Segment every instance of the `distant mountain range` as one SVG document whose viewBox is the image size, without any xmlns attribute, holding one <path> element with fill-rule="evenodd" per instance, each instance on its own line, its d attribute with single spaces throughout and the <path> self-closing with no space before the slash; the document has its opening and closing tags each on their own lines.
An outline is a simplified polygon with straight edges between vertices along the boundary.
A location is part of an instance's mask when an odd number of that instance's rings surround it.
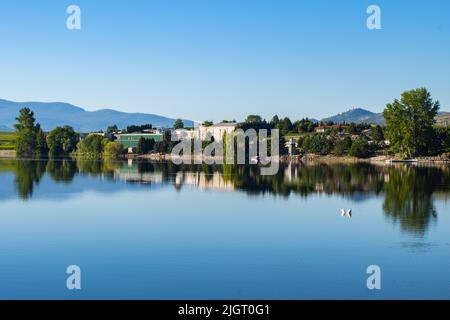
<svg viewBox="0 0 450 320">
<path fill-rule="evenodd" d="M 104 130 L 109 126 L 114 124 L 121 128 L 125 128 L 130 125 L 134 125 L 151 124 L 155 127 L 169 128 L 173 126 L 175 119 L 165 117 L 153 114 L 135 113 L 126 113 L 117 111 L 110 109 L 104 109 L 96 111 L 86 111 L 85 109 L 66 103 L 19 102 L 14 102 L 0 99 L 0 131 L 8 131 L 13 130 L 15 119 L 21 108 L 27 107 L 34 111 L 36 118 L 46 132 L 58 126 L 69 125 L 79 132 L 89 132 L 93 131 Z M 324 122 L 332 121 L 336 123 L 358 123 L 381 124 L 385 123 L 382 113 L 375 113 L 362 108 L 355 108 L 340 114 L 320 120 Z M 450 112 L 441 112 L 436 119 L 438 124 L 443 125 L 450 125 Z M 194 122 L 190 120 L 183 120 L 186 127 L 190 127 L 194 126 Z"/>
<path fill-rule="evenodd" d="M 382 113 L 374 113 L 365 109 L 359 108 L 355 108 L 340 114 L 320 120 L 324 122 L 332 121 L 336 123 L 359 123 L 378 124 L 382 125 L 386 123 Z M 440 125 L 450 125 L 450 112 L 440 112 L 436 118 L 437 124 Z"/>
<path fill-rule="evenodd" d="M 12 130 L 15 120 L 21 108 L 26 107 L 30 108 L 35 114 L 37 120 L 45 131 L 51 130 L 58 126 L 69 125 L 79 132 L 89 132 L 93 131 L 104 130 L 111 125 L 116 125 L 120 128 L 125 128 L 130 125 L 136 125 L 151 124 L 155 127 L 172 127 L 175 121 L 175 119 L 165 117 L 153 114 L 135 113 L 126 113 L 117 111 L 110 109 L 104 109 L 96 111 L 87 111 L 80 107 L 68 103 L 14 102 L 0 99 L 0 131 L 7 131 Z M 183 120 L 186 127 L 191 127 L 195 124 L 190 120 Z"/>
</svg>

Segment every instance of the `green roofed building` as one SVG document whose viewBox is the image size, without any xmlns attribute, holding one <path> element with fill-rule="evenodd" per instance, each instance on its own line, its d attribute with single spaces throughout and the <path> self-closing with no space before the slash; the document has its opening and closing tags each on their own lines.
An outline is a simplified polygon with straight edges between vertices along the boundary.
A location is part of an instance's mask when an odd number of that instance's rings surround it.
<svg viewBox="0 0 450 320">
<path fill-rule="evenodd" d="M 120 143 L 124 146 L 124 148 L 128 149 L 128 152 L 133 152 L 135 148 L 137 148 L 140 138 L 148 139 L 152 139 L 156 142 L 162 142 L 163 140 L 163 135 L 159 133 L 154 133 L 150 134 L 144 133 L 140 134 L 136 133 L 137 134 L 120 134 L 118 141 Z"/>
</svg>

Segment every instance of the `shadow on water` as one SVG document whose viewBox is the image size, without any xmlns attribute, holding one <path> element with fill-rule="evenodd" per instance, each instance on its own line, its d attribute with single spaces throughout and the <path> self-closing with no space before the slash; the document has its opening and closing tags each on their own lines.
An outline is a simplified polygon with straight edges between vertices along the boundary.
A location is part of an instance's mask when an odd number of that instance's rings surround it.
<svg viewBox="0 0 450 320">
<path fill-rule="evenodd" d="M 355 164 L 311 165 L 281 164 L 278 174 L 271 176 L 261 176 L 257 166 L 216 165 L 185 165 L 177 166 L 170 162 L 126 161 L 96 161 L 64 159 L 56 160 L 0 160 L 0 181 L 2 172 L 13 172 L 15 188 L 19 197 L 24 200 L 30 200 L 43 177 L 47 174 L 53 182 L 61 185 L 73 183 L 77 177 L 89 176 L 100 177 L 105 180 L 137 184 L 173 184 L 178 190 L 187 185 L 205 189 L 228 190 L 241 191 L 253 196 L 269 194 L 285 197 L 294 196 L 307 197 L 314 194 L 339 195 L 357 202 L 376 196 L 384 197 L 383 206 L 386 217 L 394 222 L 399 222 L 403 231 L 420 235 L 425 233 L 431 221 L 437 218 L 434 202 L 435 198 L 447 199 L 450 190 L 450 166 L 413 166 L 409 165 L 381 166 L 363 163 Z M 58 186 L 63 191 L 64 186 Z"/>
</svg>

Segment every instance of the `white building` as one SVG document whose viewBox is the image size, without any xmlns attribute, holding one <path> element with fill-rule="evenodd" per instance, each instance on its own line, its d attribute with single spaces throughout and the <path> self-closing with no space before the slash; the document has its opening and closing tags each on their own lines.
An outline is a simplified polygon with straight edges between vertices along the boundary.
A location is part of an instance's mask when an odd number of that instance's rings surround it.
<svg viewBox="0 0 450 320">
<path fill-rule="evenodd" d="M 200 125 L 197 130 L 197 138 L 199 138 L 204 141 L 206 140 L 210 140 L 211 136 L 214 137 L 214 141 L 219 141 L 223 140 L 224 135 L 227 134 L 234 132 L 237 126 L 237 123 L 220 123 L 210 126 L 206 126 Z"/>
<path fill-rule="evenodd" d="M 178 129 L 174 129 L 176 130 L 172 130 L 172 136 L 176 136 L 177 138 L 181 140 L 184 139 L 196 139 L 198 136 L 198 129 L 194 130 Z"/>
</svg>

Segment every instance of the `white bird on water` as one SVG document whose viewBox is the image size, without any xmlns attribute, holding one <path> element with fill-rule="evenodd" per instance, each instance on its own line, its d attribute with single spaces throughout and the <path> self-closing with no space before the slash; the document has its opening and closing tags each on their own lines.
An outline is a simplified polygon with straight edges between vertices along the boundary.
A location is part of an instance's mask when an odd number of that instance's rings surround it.
<svg viewBox="0 0 450 320">
<path fill-rule="evenodd" d="M 350 218 L 352 217 L 352 209 L 348 209 L 346 213 L 345 209 L 341 209 L 341 215 L 342 217 L 346 216 Z"/>
</svg>

